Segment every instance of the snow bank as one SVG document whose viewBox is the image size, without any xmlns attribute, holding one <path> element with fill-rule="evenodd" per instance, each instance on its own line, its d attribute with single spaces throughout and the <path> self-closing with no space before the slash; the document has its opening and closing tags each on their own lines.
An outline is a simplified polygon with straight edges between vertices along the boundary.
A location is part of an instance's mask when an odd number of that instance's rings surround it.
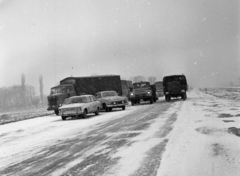
<svg viewBox="0 0 240 176">
<path fill-rule="evenodd" d="M 158 176 L 204 176 L 223 175 L 240 176 L 240 138 L 232 134 L 228 134 L 228 128 L 232 126 L 239 128 L 240 126 L 240 117 L 234 116 L 234 115 L 239 113 L 239 103 L 231 100 L 224 99 L 220 99 L 214 96 L 208 95 L 198 91 L 189 92 L 189 100 L 184 103 L 180 112 L 178 115 L 178 119 L 172 132 L 169 136 L 169 140 L 166 151 L 163 156 L 161 165 L 158 171 Z M 219 118 L 222 113 L 232 115 L 231 117 Z M 224 122 L 225 119 L 234 121 L 228 123 Z"/>
</svg>

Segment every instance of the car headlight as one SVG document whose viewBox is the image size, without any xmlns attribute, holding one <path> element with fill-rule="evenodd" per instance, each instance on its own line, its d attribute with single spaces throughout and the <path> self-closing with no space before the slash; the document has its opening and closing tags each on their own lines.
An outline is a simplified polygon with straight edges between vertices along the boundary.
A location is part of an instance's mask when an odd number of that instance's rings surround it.
<svg viewBox="0 0 240 176">
<path fill-rule="evenodd" d="M 167 96 L 169 93 L 170 92 L 166 92 Z"/>
<path fill-rule="evenodd" d="M 147 94 L 151 94 L 150 90 L 149 92 L 148 90 Z"/>
<path fill-rule="evenodd" d="M 77 107 L 76 110 L 77 113 L 81 112 L 82 108 L 81 110 L 81 107 Z"/>
<path fill-rule="evenodd" d="M 134 93 L 130 93 L 130 96 L 134 96 Z"/>
<path fill-rule="evenodd" d="M 186 90 L 182 90 L 180 91 L 184 93 L 185 91 Z"/>
</svg>

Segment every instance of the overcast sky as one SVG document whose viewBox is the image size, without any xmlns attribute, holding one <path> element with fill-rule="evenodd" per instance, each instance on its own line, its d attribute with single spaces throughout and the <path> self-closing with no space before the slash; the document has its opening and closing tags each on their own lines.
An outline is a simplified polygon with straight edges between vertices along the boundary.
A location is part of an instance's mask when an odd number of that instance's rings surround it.
<svg viewBox="0 0 240 176">
<path fill-rule="evenodd" d="M 1 0 L 0 5 L 0 87 L 16 85 L 21 85 L 21 74 L 25 74 L 27 84 L 35 86 L 38 93 L 38 84 L 39 75 L 43 75 L 45 94 L 49 93 L 49 89 L 61 80 L 69 76 L 89 76 L 95 74 L 119 74 L 123 79 L 139 75 L 147 77 L 156 76 L 158 80 L 162 80 L 163 76 L 174 74 L 186 74 L 190 86 L 212 86 L 229 84 L 230 81 L 236 81 L 240 77 L 239 38 L 239 7 L 238 0 L 33 0 Z"/>
</svg>

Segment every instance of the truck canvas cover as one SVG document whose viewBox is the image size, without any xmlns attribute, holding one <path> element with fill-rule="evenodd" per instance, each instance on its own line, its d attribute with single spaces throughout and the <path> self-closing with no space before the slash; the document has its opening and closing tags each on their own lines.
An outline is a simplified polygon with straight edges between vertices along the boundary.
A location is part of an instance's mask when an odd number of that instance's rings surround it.
<svg viewBox="0 0 240 176">
<path fill-rule="evenodd" d="M 88 94 L 95 94 L 96 92 L 103 91 L 112 90 L 116 91 L 119 95 L 122 95 L 121 83 L 120 76 L 118 75 L 100 75 L 102 76 L 97 76 L 79 77 L 69 77 L 64 79 L 60 81 L 60 85 L 67 84 L 73 84 L 75 88 L 77 95 Z"/>
</svg>

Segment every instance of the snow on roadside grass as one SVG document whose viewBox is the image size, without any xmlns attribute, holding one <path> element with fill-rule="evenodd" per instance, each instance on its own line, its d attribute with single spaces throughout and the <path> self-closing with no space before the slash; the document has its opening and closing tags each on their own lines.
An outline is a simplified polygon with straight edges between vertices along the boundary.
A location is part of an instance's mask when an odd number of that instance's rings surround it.
<svg viewBox="0 0 240 176">
<path fill-rule="evenodd" d="M 4 113 L 0 113 L 0 125 L 13 122 L 25 120 L 38 117 L 54 114 L 53 113 L 52 111 L 48 111 L 45 109 L 29 109 L 31 110 L 26 110 L 11 112 Z"/>
<path fill-rule="evenodd" d="M 172 132 L 164 154 L 162 160 L 162 164 L 158 171 L 158 175 L 173 176 L 202 176 L 223 175 L 240 176 L 240 138 L 234 134 L 229 133 L 229 128 L 234 126 L 237 130 L 240 126 L 240 118 L 234 115 L 239 110 L 239 106 L 236 100 L 223 99 L 217 98 L 219 96 L 213 96 L 199 92 L 193 93 L 191 91 L 189 96 L 192 101 L 186 101 L 183 106 L 176 122 L 175 127 Z M 230 120 L 227 124 L 225 120 Z"/>
</svg>

